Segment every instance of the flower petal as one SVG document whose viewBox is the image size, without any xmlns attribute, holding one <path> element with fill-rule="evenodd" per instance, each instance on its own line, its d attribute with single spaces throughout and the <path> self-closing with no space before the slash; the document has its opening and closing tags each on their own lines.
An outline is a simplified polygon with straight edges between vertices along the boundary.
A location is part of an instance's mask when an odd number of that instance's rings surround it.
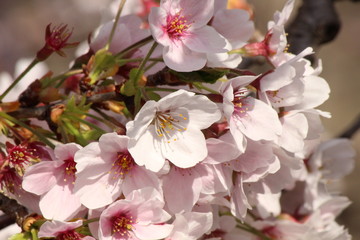
<svg viewBox="0 0 360 240">
<path fill-rule="evenodd" d="M 193 71 L 198 70 L 204 67 L 206 63 L 206 54 L 204 53 L 195 52 L 186 47 L 182 42 L 177 41 L 176 44 L 164 47 L 163 52 L 163 58 L 166 65 L 170 68 L 177 71 L 182 72 L 189 72 Z"/>
<path fill-rule="evenodd" d="M 187 130 L 181 133 L 177 133 L 175 140 L 168 142 L 163 141 L 162 147 L 162 151 L 165 157 L 175 165 L 182 168 L 187 168 L 195 166 L 199 162 L 203 160 L 207 155 L 207 151 L 205 138 L 202 132 L 198 129 L 188 128 Z"/>
<path fill-rule="evenodd" d="M 194 29 L 192 33 L 191 31 L 187 36 L 183 38 L 183 43 L 191 50 L 196 52 L 211 53 L 215 53 L 228 52 L 225 48 L 226 44 L 224 37 L 219 34 L 215 29 L 209 26 L 205 26 L 198 29 Z M 208 40 L 211 39 L 210 41 Z"/>
<path fill-rule="evenodd" d="M 29 167 L 26 171 L 24 177 L 22 184 L 23 189 L 34 194 L 41 195 L 45 193 L 51 189 L 57 182 L 56 177 L 54 173 L 55 169 L 63 164 L 63 161 L 44 161 Z"/>
<path fill-rule="evenodd" d="M 145 133 L 136 140 L 132 139 L 129 142 L 128 148 L 130 153 L 134 159 L 134 160 L 138 165 L 143 166 L 152 171 L 157 172 L 162 168 L 165 162 L 165 158 L 162 154 L 158 142 L 153 140 L 158 138 L 155 132 L 153 124 L 151 125 Z"/>
</svg>

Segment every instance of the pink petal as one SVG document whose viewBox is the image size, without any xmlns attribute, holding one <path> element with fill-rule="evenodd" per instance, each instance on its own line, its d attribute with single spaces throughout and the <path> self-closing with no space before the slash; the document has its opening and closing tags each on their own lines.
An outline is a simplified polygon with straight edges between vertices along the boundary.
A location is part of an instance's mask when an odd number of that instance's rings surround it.
<svg viewBox="0 0 360 240">
<path fill-rule="evenodd" d="M 174 226 L 169 224 L 163 224 L 155 225 L 155 224 L 143 226 L 143 225 L 136 224 L 133 231 L 136 237 L 137 237 L 142 240 L 162 239 L 168 237 L 171 232 Z"/>
<path fill-rule="evenodd" d="M 170 143 L 164 139 L 162 145 L 162 151 L 165 157 L 175 165 L 182 168 L 187 168 L 195 166 L 199 162 L 203 160 L 207 155 L 207 151 L 205 138 L 202 132 L 198 129 L 188 128 L 187 130 L 181 133 L 177 133 L 173 138 L 177 140 L 170 140 L 169 139 Z"/>
<path fill-rule="evenodd" d="M 166 24 L 166 19 L 168 14 L 164 9 L 160 8 L 153 7 L 150 12 L 149 17 L 149 22 L 150 28 L 152 35 L 157 42 L 164 46 L 167 46 L 171 44 L 171 40 L 166 32 L 163 28 Z"/>
<path fill-rule="evenodd" d="M 130 29 L 124 24 L 118 24 L 114 33 L 113 40 L 111 43 L 109 50 L 110 52 L 115 53 L 119 52 L 126 47 L 131 43 L 131 39 L 130 34 L 128 29 Z M 101 26 L 98 32 L 92 41 L 90 45 L 91 49 L 95 52 L 96 52 L 101 49 L 104 48 L 108 41 L 114 22 L 110 21 Z M 121 21 L 118 22 L 121 23 Z"/>
<path fill-rule="evenodd" d="M 43 224 L 41 226 L 38 235 L 38 237 L 42 238 L 49 237 L 57 237 L 57 236 L 59 233 L 74 229 L 78 227 L 82 226 L 82 220 L 78 220 L 74 222 L 63 222 L 54 220 L 52 221 L 47 221 Z"/>
<path fill-rule="evenodd" d="M 116 133 L 108 133 L 102 135 L 99 140 L 99 144 L 101 151 L 101 156 L 106 160 L 114 161 L 114 159 L 111 159 L 111 155 L 112 157 L 115 153 L 115 157 L 118 152 L 127 152 L 127 149 L 129 138 L 128 136 L 119 135 Z M 103 157 L 107 155 L 107 158 Z"/>
<path fill-rule="evenodd" d="M 131 121 L 126 124 L 127 134 L 128 137 L 132 139 L 138 139 L 147 129 L 149 125 L 153 120 L 155 116 L 156 112 L 156 108 L 158 104 L 157 102 L 150 100 L 145 103 L 135 117 L 134 121 Z"/>
<path fill-rule="evenodd" d="M 63 161 L 45 161 L 36 164 L 28 168 L 25 173 L 22 185 L 23 189 L 34 194 L 41 195 L 48 191 L 56 184 L 57 180 L 55 174 L 56 168 L 60 167 L 63 163 Z"/>
<path fill-rule="evenodd" d="M 283 131 L 281 136 L 279 139 L 279 145 L 288 151 L 292 152 L 296 152 L 303 151 L 304 144 L 304 140 L 307 135 L 308 129 L 308 122 L 304 114 L 300 113 L 289 113 L 281 118 L 281 121 L 283 125 Z"/>
<path fill-rule="evenodd" d="M 245 135 L 252 140 L 257 141 L 262 139 L 267 140 L 276 140 L 281 133 L 282 127 L 278 118 L 277 112 L 268 105 L 259 100 L 255 99 L 251 97 L 247 97 L 249 108 L 244 115 L 240 116 L 234 112 L 231 123 L 235 125 L 234 127 L 239 130 Z"/>
<path fill-rule="evenodd" d="M 169 174 L 164 177 L 163 182 L 164 195 L 168 208 L 174 213 L 178 213 L 183 211 L 188 212 L 193 208 L 194 204 L 198 201 L 202 187 L 202 182 L 197 172 L 190 169 L 189 170 L 172 168 Z"/>
<path fill-rule="evenodd" d="M 73 143 L 67 143 L 69 144 L 65 144 L 57 145 L 54 150 L 54 153 L 57 159 L 62 160 L 64 160 L 73 159 L 76 152 L 82 148 L 80 145 Z"/>
<path fill-rule="evenodd" d="M 250 17 L 247 11 L 238 9 L 223 9 L 216 12 L 215 16 L 211 23 L 212 27 L 229 41 L 233 49 L 238 48 L 244 46 L 252 35 L 254 31 L 254 23 L 248 18 Z"/>
<path fill-rule="evenodd" d="M 221 119 L 221 113 L 218 107 L 214 102 L 210 101 L 207 97 L 199 95 L 196 95 L 191 98 L 191 102 L 189 102 L 186 106 L 186 110 L 188 111 L 189 115 L 189 126 L 196 128 L 203 129 L 207 128 L 213 123 Z"/>
<path fill-rule="evenodd" d="M 323 103 L 329 98 L 330 88 L 327 82 L 323 78 L 316 76 L 307 76 L 305 79 L 304 84 L 305 82 L 304 96 L 301 103 L 298 104 L 292 107 L 292 109 L 309 109 L 317 107 Z"/>
<path fill-rule="evenodd" d="M 127 195 L 135 189 L 139 189 L 147 187 L 151 187 L 159 191 L 160 192 L 162 191 L 160 181 L 157 175 L 152 172 L 147 170 L 142 167 L 137 166 L 133 166 L 135 167 L 131 170 L 131 173 L 127 174 L 122 185 L 124 195 Z"/>
<path fill-rule="evenodd" d="M 182 12 L 188 22 L 192 23 L 190 27 L 197 28 L 198 28 L 206 25 L 210 20 L 213 16 L 214 10 L 214 0 L 188 0 L 186 1 L 179 1 L 179 5 L 183 12 Z"/>
<path fill-rule="evenodd" d="M 207 58 L 205 53 L 194 52 L 188 48 L 181 42 L 177 41 L 177 42 L 169 46 L 164 47 L 163 52 L 163 58 L 166 65 L 170 68 L 177 71 L 182 72 L 189 72 L 201 69 L 205 66 Z"/>
<path fill-rule="evenodd" d="M 102 175 L 103 175 L 104 172 L 108 171 L 111 166 L 109 166 L 105 164 L 105 160 L 100 157 L 100 153 L 101 153 L 100 149 L 99 144 L 98 142 L 94 142 L 89 144 L 81 150 L 76 153 L 74 160 L 77 164 L 76 165 L 77 173 L 76 171 L 77 180 L 79 179 L 95 179 Z M 76 180 L 75 186 L 77 184 Z"/>
<path fill-rule="evenodd" d="M 183 44 L 191 50 L 195 52 L 210 53 L 216 53 L 227 52 L 226 48 L 225 50 L 226 43 L 225 39 L 213 28 L 209 26 L 204 26 L 189 33 L 189 35 L 184 37 L 183 40 Z M 211 39 L 211 41 L 208 40 Z"/>
<path fill-rule="evenodd" d="M 165 161 L 165 157 L 162 155 L 158 141 L 153 141 L 159 137 L 155 134 L 154 125 L 150 125 L 148 131 L 147 131 L 136 141 L 132 139 L 129 142 L 129 151 L 132 156 L 137 164 L 141 166 L 145 166 L 148 169 L 154 172 L 158 172 L 164 165 Z"/>
<path fill-rule="evenodd" d="M 80 200 L 75 194 L 73 194 L 69 187 L 65 185 L 66 186 L 55 185 L 52 189 L 43 196 L 40 201 L 40 208 L 42 213 L 44 217 L 48 219 L 63 220 L 68 220 L 72 217 L 76 215 L 81 209 L 81 205 Z"/>
</svg>

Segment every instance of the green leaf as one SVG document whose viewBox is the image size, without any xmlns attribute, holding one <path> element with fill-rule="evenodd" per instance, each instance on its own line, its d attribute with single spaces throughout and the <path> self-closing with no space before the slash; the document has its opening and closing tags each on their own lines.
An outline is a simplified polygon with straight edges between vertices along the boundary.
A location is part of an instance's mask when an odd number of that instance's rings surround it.
<svg viewBox="0 0 360 240">
<path fill-rule="evenodd" d="M 188 72 L 177 72 L 173 70 L 170 70 L 170 73 L 176 76 L 182 80 L 182 81 L 191 83 L 194 82 L 204 82 L 213 84 L 214 83 L 220 78 L 227 74 L 231 70 L 225 69 L 206 68 L 208 69 L 203 69 L 198 71 Z"/>
<path fill-rule="evenodd" d="M 84 112 L 87 112 L 90 108 L 91 104 L 86 104 L 86 98 L 87 97 L 83 96 L 78 104 L 74 96 L 72 96 L 67 103 L 66 106 L 65 110 L 63 114 L 64 115 L 68 114 L 73 115 L 84 115 Z"/>
<path fill-rule="evenodd" d="M 118 70 L 119 67 L 117 63 L 116 58 L 112 55 L 113 54 L 104 48 L 99 50 L 95 53 L 95 54 L 89 75 L 90 79 L 91 79 L 90 84 L 93 84 L 99 80 L 111 76 L 115 75 Z"/>
<path fill-rule="evenodd" d="M 148 91 L 146 92 L 148 97 L 152 100 L 159 101 L 161 98 L 162 97 L 158 94 L 152 91 Z"/>
<path fill-rule="evenodd" d="M 10 237 L 9 240 L 32 240 L 31 233 L 29 232 L 25 232 L 23 233 L 18 233 Z"/>
<path fill-rule="evenodd" d="M 138 76 L 142 76 L 144 74 L 144 70 L 139 73 L 139 69 L 138 68 L 134 68 L 130 70 L 129 76 L 129 80 L 122 86 L 120 91 L 121 93 L 122 94 L 126 96 L 134 96 L 137 91 L 135 91 L 139 88 L 138 83 L 139 81 Z"/>
</svg>

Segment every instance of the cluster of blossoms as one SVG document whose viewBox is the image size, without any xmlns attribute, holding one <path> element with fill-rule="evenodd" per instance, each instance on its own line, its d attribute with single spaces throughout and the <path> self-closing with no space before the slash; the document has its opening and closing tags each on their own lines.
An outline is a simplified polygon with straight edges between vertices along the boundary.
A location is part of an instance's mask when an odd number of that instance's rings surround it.
<svg viewBox="0 0 360 240">
<path fill-rule="evenodd" d="M 1 104 L 0 129 L 7 135 L 1 140 L 7 142 L 1 151 L 0 185 L 3 192 L 37 214 L 29 231 L 25 229 L 16 239 L 35 239 L 34 234 L 40 238 L 66 240 L 164 239 L 169 240 L 202 239 L 291 240 L 346 240 L 351 238 L 346 229 L 334 220 L 350 202 L 346 197 L 329 192 L 327 184 L 344 176 L 353 169 L 354 152 L 348 139 L 337 139 L 321 142 L 320 137 L 323 130 L 320 118 L 331 115 L 316 108 L 329 98 L 330 88 L 321 76 L 321 61 L 315 69 L 305 57 L 314 53 L 309 47 L 297 55 L 286 52 L 287 41 L 284 26 L 293 8 L 294 0 L 289 0 L 281 12 L 276 12 L 263 41 L 253 42 L 254 25 L 247 10 L 227 9 L 227 0 L 143 0 L 137 1 L 137 12 L 143 19 L 133 14 L 126 15 L 100 26 L 89 40 L 87 52 L 75 61 L 71 74 L 64 74 L 64 79 L 47 77 L 37 80 L 42 86 L 33 107 L 50 106 L 49 115 L 43 122 L 31 119 L 29 124 L 55 134 L 42 143 L 44 135 L 37 133 L 28 138 L 15 129 L 26 126 L 10 116 L 14 109 L 19 111 L 14 102 L 10 105 Z M 48 25 L 45 46 L 37 55 L 36 61 L 41 61 L 53 52 L 63 55 L 62 48 L 73 45 L 66 42 L 72 33 L 62 26 L 52 29 Z M 268 71 L 259 74 L 237 69 L 243 57 L 263 56 L 269 63 Z M 21 107 L 27 105 L 20 100 L 31 98 L 26 90 L 19 96 Z M 56 90 L 50 85 L 59 79 L 63 81 Z M 100 95 L 107 98 L 102 102 L 95 98 Z M 78 100 L 77 96 L 83 96 L 84 101 Z"/>
</svg>

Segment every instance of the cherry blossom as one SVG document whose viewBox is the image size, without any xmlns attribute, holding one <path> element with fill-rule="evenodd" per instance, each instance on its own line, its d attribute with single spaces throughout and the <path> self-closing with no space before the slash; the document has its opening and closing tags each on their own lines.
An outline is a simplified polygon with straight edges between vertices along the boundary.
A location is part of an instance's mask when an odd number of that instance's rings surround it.
<svg viewBox="0 0 360 240">
<path fill-rule="evenodd" d="M 159 8 L 152 8 L 149 17 L 149 22 L 151 31 L 154 38 L 158 43 L 164 46 L 163 51 L 163 58 L 166 65 L 172 69 L 179 71 L 186 72 L 198 70 L 205 66 L 207 59 L 206 53 L 217 53 L 226 52 L 225 46 L 227 41 L 213 28 L 206 25 L 213 16 L 214 10 L 214 0 L 206 0 L 202 1 L 192 0 L 161 0 Z"/>
<path fill-rule="evenodd" d="M 255 80 L 256 76 L 242 76 L 231 79 L 225 83 L 221 91 L 224 100 L 223 101 L 224 114 L 229 123 L 230 131 L 234 138 L 240 150 L 244 151 L 246 147 L 247 138 L 257 141 L 260 140 L 276 140 L 281 133 L 282 128 L 276 112 L 272 107 L 257 99 L 252 97 L 254 90 L 249 84 Z"/>
<path fill-rule="evenodd" d="M 48 219 L 63 220 L 69 220 L 82 210 L 82 206 L 78 197 L 74 193 L 76 165 L 74 158 L 75 153 L 82 147 L 73 143 L 68 143 L 70 144 L 58 145 L 54 151 L 56 158 L 52 161 L 43 161 L 28 168 L 24 176 L 24 180 L 22 184 L 23 188 L 27 191 L 41 196 L 39 205 L 42 214 Z"/>
<path fill-rule="evenodd" d="M 116 201 L 103 211 L 100 217 L 100 225 L 99 238 L 100 240 L 131 239 L 159 239 L 168 237 L 174 226 L 164 223 L 172 217 L 167 212 L 163 210 L 164 202 L 161 195 L 154 188 L 145 188 L 143 189 L 135 190 L 125 199 Z"/>
<path fill-rule="evenodd" d="M 220 119 L 221 115 L 217 105 L 204 96 L 199 96 L 184 90 L 179 90 L 168 95 L 157 102 L 148 100 L 136 116 L 134 120 L 127 123 L 127 135 L 130 139 L 129 144 L 129 151 L 137 164 L 141 166 L 145 165 L 146 168 L 156 172 L 162 168 L 166 158 L 175 165 L 182 168 L 188 168 L 195 165 L 206 157 L 207 153 L 205 138 L 200 130 L 209 127 L 211 124 Z"/>
<path fill-rule="evenodd" d="M 99 142 L 90 144 L 76 153 L 75 158 L 78 170 L 76 174 L 77 178 L 75 185 L 75 192 L 80 198 L 81 203 L 87 207 L 93 209 L 105 206 L 113 202 L 123 193 L 127 195 L 135 189 L 151 186 L 161 192 L 160 182 L 157 176 L 152 172 L 147 170 L 143 167 L 138 166 L 134 161 L 127 148 L 129 139 L 127 136 L 121 136 L 114 133 L 103 134 Z"/>
<path fill-rule="evenodd" d="M 355 153 L 348 139 L 324 140 L 322 118 L 330 118 L 330 113 L 316 109 L 329 98 L 330 86 L 321 75 L 323 62 L 312 63 L 305 58 L 314 52 L 310 46 L 298 54 L 288 53 L 285 26 L 294 7 L 295 0 L 288 0 L 282 10 L 275 13 L 262 40 L 254 26 L 251 6 L 244 1 L 220 0 L 108 0 L 102 4 L 88 4 L 89 8 L 106 6 L 103 24 L 94 29 L 82 46 L 86 52 L 76 58 L 68 69 L 54 77 L 50 71 L 44 78 L 34 67 L 35 75 L 28 71 L 34 64 L 45 59 L 55 52 L 63 56 L 63 49 L 77 44 L 68 43 L 73 32 L 65 23 L 52 28 L 50 24 L 46 27 L 45 46 L 38 51 L 34 60 L 15 82 L 23 81 L 10 92 L 11 76 L 6 73 L 0 73 L 0 92 L 4 92 L 4 102 L 0 102 L 0 187 L 5 199 L 2 210 L 14 215 L 13 206 L 22 232 L 10 238 L 17 239 L 33 238 L 65 240 L 192 240 L 236 240 L 282 239 L 351 240 L 348 230 L 336 222 L 336 218 L 350 203 L 349 199 L 332 191 L 334 184 L 353 170 Z M 260 70 L 252 64 L 245 71 L 240 63 L 243 57 L 263 56 L 266 60 Z M 17 202 L 28 209 L 28 216 L 18 213 Z M 15 101 L 24 89 L 29 100 Z M 35 79 L 39 79 L 34 94 L 29 86 Z M 9 210 L 6 197 L 11 198 Z M 249 11 L 237 9 L 241 5 Z M 56 92 L 56 100 L 49 96 Z"/>
</svg>

